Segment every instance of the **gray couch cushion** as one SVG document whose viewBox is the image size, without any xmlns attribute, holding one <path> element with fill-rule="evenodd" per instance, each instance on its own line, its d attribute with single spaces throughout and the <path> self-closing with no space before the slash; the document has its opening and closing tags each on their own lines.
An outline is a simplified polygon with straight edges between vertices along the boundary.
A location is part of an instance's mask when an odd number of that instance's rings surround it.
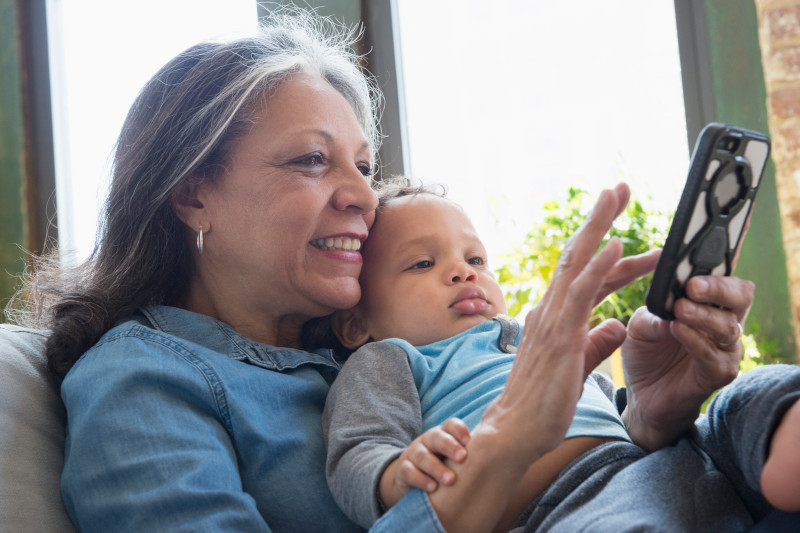
<svg viewBox="0 0 800 533">
<path fill-rule="evenodd" d="M 32 330 L 0 323 L 0 532 L 69 532 L 75 530 L 68 518 L 60 494 L 60 477 L 63 466 L 63 451 L 65 436 L 66 415 L 56 384 L 46 369 L 46 362 L 43 354 L 46 332 Z"/>
</svg>

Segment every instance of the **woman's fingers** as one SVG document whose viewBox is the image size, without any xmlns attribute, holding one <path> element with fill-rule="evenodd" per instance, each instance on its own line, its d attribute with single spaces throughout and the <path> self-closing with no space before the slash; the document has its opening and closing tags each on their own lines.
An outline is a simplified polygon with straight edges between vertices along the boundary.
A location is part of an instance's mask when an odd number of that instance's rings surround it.
<svg viewBox="0 0 800 533">
<path fill-rule="evenodd" d="M 586 374 L 588 374 L 615 351 L 622 344 L 626 337 L 626 327 L 618 319 L 607 319 L 589 332 L 589 342 L 587 347 L 586 360 Z"/>
<path fill-rule="evenodd" d="M 632 282 L 641 277 L 648 274 L 654 270 L 661 252 L 659 248 L 638 255 L 626 257 L 620 259 L 606 278 L 604 285 L 600 288 L 594 305 L 598 304 L 610 294 L 628 285 Z"/>
<path fill-rule="evenodd" d="M 686 285 L 687 297 L 695 302 L 709 304 L 733 311 L 736 315 L 740 323 L 743 322 L 753 302 L 755 287 L 753 282 L 730 276 L 697 276 L 690 279 Z"/>
<path fill-rule="evenodd" d="M 597 253 L 598 248 L 617 214 L 623 209 L 629 193 L 625 184 L 612 190 L 601 193 L 595 208 L 579 231 L 570 238 L 548 289 L 539 303 L 527 316 L 516 358 L 502 394 L 494 401 L 482 420 L 486 427 L 515 427 L 518 433 L 531 435 L 530 456 L 538 458 L 540 454 L 551 450 L 560 442 L 569 426 L 586 377 L 588 361 L 610 354 L 609 344 L 619 344 L 619 330 L 614 326 L 605 326 L 589 337 L 589 317 L 599 290 L 621 257 L 622 245 L 618 239 L 612 239 Z M 554 404 L 545 399 L 559 397 L 560 401 Z"/>
<path fill-rule="evenodd" d="M 554 293 L 556 298 L 560 298 L 573 281 L 584 269 L 595 254 L 598 247 L 609 230 L 614 220 L 624 208 L 629 197 L 629 190 L 626 184 L 620 184 L 614 189 L 601 191 L 596 204 L 579 230 L 569 238 L 561 254 L 557 268 L 547 293 Z"/>
<path fill-rule="evenodd" d="M 589 262 L 575 278 L 568 288 L 564 319 L 574 324 L 587 321 L 595 304 L 596 296 L 606 277 L 621 257 L 623 252 L 623 247 L 618 238 L 612 238 Z"/>
<path fill-rule="evenodd" d="M 675 313 L 679 326 L 687 327 L 702 333 L 709 343 L 720 348 L 729 348 L 735 345 L 742 336 L 741 324 L 735 312 L 703 304 L 699 304 L 686 299 L 682 299 L 675 303 Z"/>
<path fill-rule="evenodd" d="M 687 285 L 687 298 L 679 299 L 674 306 L 675 319 L 671 324 L 672 335 L 682 346 L 696 366 L 696 382 L 704 384 L 710 389 L 717 388 L 731 381 L 738 373 L 740 360 L 743 349 L 740 339 L 742 334 L 742 323 L 752 303 L 754 291 L 754 283 L 733 277 L 713 276 L 703 276 L 690 279 Z"/>
<path fill-rule="evenodd" d="M 688 298 L 679 299 L 675 305 L 676 323 L 674 329 L 676 335 L 681 337 L 682 342 L 688 343 L 687 349 L 702 349 L 703 345 L 713 352 L 731 352 L 738 355 L 742 349 L 739 340 L 743 334 L 742 324 L 752 304 L 755 286 L 752 282 L 733 277 L 717 276 L 703 276 L 690 279 L 686 286 Z"/>
</svg>

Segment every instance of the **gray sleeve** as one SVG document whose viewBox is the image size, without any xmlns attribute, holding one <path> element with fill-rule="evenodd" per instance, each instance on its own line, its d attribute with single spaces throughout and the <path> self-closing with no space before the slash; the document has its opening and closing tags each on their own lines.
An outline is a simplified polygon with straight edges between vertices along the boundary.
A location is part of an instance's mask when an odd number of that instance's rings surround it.
<svg viewBox="0 0 800 533">
<path fill-rule="evenodd" d="M 603 393 L 608 397 L 610 401 L 614 402 L 615 387 L 612 379 L 606 374 L 598 371 L 593 371 L 590 375 L 595 381 Z"/>
<path fill-rule="evenodd" d="M 612 379 L 605 373 L 594 371 L 591 374 L 602 391 L 616 407 L 618 413 L 621 415 L 627 405 L 626 388 L 622 387 L 616 388 Z"/>
<path fill-rule="evenodd" d="M 323 428 L 327 449 L 326 473 L 330 488 L 337 503 L 350 518 L 365 528 L 369 528 L 382 514 L 376 498 L 380 477 L 387 465 L 399 455 L 422 430 L 419 398 L 405 351 L 396 345 L 385 343 L 370 343 L 351 355 L 330 390 L 323 415 Z"/>
</svg>

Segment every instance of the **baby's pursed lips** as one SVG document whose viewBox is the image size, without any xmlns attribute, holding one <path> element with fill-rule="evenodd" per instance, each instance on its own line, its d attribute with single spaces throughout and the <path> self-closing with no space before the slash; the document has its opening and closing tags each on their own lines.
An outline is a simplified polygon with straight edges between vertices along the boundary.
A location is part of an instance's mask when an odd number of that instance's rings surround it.
<svg viewBox="0 0 800 533">
<path fill-rule="evenodd" d="M 451 304 L 451 306 L 461 301 L 469 299 L 478 299 L 487 300 L 484 291 L 480 287 L 476 286 L 469 286 L 465 287 L 459 291 L 456 297 Z"/>
<path fill-rule="evenodd" d="M 312 240 L 311 243 L 314 247 L 325 250 L 359 251 L 361 247 L 361 240 L 357 238 L 347 237 L 327 237 L 329 238 L 324 238 Z"/>
</svg>

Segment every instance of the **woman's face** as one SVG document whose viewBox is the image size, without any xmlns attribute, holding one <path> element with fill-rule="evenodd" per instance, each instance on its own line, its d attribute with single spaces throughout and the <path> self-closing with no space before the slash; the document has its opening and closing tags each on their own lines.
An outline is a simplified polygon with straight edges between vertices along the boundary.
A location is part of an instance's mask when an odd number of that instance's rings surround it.
<svg viewBox="0 0 800 533">
<path fill-rule="evenodd" d="M 362 262 L 360 248 L 373 222 L 377 200 L 366 177 L 371 171 L 371 152 L 350 104 L 329 83 L 315 76 L 300 73 L 290 77 L 268 96 L 254 118 L 252 130 L 237 141 L 232 150 L 228 169 L 218 179 L 201 184 L 197 196 L 203 207 L 204 249 L 197 261 L 200 293 L 207 293 L 209 309 L 200 310 L 236 326 L 246 322 L 280 321 L 294 317 L 298 322 L 355 305 L 361 296 L 358 280 Z"/>
</svg>

